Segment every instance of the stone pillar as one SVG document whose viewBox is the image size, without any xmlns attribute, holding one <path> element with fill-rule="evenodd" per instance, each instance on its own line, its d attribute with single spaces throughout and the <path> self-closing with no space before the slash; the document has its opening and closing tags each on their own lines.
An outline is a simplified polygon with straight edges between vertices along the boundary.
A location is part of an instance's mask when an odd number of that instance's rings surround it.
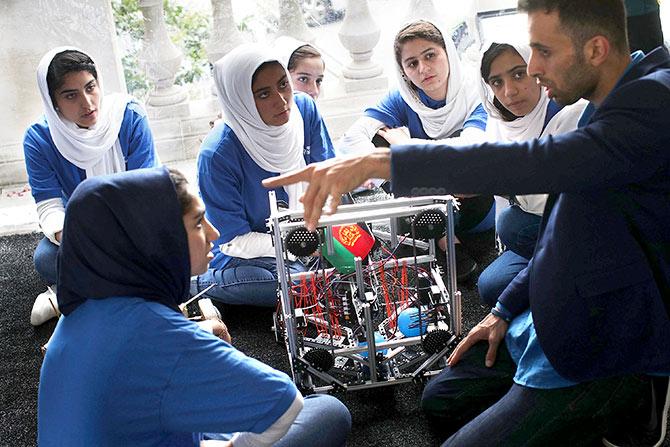
<svg viewBox="0 0 670 447">
<path fill-rule="evenodd" d="M 0 136 L 0 185 L 23 183 L 27 180 L 23 156 L 23 136 L 28 126 L 44 113 L 36 82 L 36 70 L 41 57 L 49 50 L 58 46 L 75 45 L 94 59 L 103 78 L 105 93 L 127 91 L 118 50 L 110 0 L 32 0 L 0 0 L 0 67 Z"/>
<path fill-rule="evenodd" d="M 309 29 L 304 19 L 302 8 L 297 0 L 279 0 L 279 13 L 280 11 L 278 36 L 287 35 L 303 41 L 310 42 L 314 42 L 314 35 Z"/>
<path fill-rule="evenodd" d="M 409 22 L 420 19 L 432 21 L 442 22 L 442 18 L 436 9 L 432 0 L 411 0 L 406 13 L 406 21 Z"/>
<path fill-rule="evenodd" d="M 187 101 L 187 93 L 182 87 L 174 84 L 175 76 L 181 64 L 182 55 L 179 49 L 171 42 L 166 29 L 163 13 L 163 0 L 140 0 L 139 5 L 144 17 L 145 29 L 142 44 L 142 49 L 139 56 L 140 64 L 145 71 L 148 79 L 155 85 L 146 102 L 149 117 L 156 119 L 189 115 L 189 107 Z"/>
<path fill-rule="evenodd" d="M 213 64 L 222 57 L 234 48 L 244 42 L 244 40 L 236 25 L 234 18 L 231 0 L 211 0 L 213 21 L 212 19 L 212 27 L 210 37 L 205 46 L 209 62 Z"/>
<path fill-rule="evenodd" d="M 380 30 L 372 17 L 367 0 L 348 0 L 344 21 L 338 34 L 341 43 L 350 53 L 352 61 L 342 69 L 342 73 L 346 92 L 354 92 L 366 90 L 385 88 L 387 84 L 386 78 L 382 77 L 383 68 L 372 60 L 373 50 L 379 41 Z"/>
</svg>

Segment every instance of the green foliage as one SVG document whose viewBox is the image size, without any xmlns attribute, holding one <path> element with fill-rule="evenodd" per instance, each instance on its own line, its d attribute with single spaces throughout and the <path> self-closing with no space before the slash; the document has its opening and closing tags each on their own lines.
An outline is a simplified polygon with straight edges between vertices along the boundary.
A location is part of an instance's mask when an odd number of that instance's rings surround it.
<svg viewBox="0 0 670 447">
<path fill-rule="evenodd" d="M 164 16 L 168 33 L 173 43 L 182 50 L 183 58 L 182 65 L 177 73 L 175 82 L 182 85 L 194 82 L 200 79 L 209 69 L 204 44 L 209 37 L 210 23 L 209 18 L 201 13 L 187 10 L 173 0 L 164 0 Z M 139 7 L 139 0 L 112 0 L 112 4 L 118 37 L 125 55 L 122 59 L 125 77 L 129 92 L 139 98 L 143 98 L 150 89 L 150 85 L 139 65 L 138 56 L 141 49 L 141 42 L 144 32 L 144 19 Z"/>
</svg>

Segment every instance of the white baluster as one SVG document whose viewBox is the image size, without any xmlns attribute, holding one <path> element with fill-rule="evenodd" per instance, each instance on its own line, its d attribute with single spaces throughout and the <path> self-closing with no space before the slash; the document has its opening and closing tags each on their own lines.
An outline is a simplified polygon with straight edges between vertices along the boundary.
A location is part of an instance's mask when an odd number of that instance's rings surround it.
<svg viewBox="0 0 670 447">
<path fill-rule="evenodd" d="M 280 13 L 278 35 L 287 35 L 303 41 L 310 42 L 314 42 L 314 35 L 309 29 L 304 18 L 302 8 L 297 0 L 279 0 L 279 9 Z"/>
<path fill-rule="evenodd" d="M 244 42 L 244 40 L 236 25 L 234 18 L 231 0 L 211 0 L 213 20 L 210 36 L 205 47 L 209 62 L 214 63 L 238 45 Z"/>
<path fill-rule="evenodd" d="M 144 17 L 145 29 L 142 44 L 142 49 L 139 57 L 141 66 L 154 85 L 154 89 L 150 92 L 147 102 L 147 108 L 150 116 L 157 118 L 169 116 L 184 116 L 189 114 L 189 108 L 186 100 L 188 95 L 183 87 L 174 84 L 175 76 L 181 64 L 182 55 L 179 49 L 171 42 L 166 29 L 163 13 L 163 0 L 140 0 L 139 5 Z"/>
<path fill-rule="evenodd" d="M 406 15 L 406 21 L 409 22 L 419 19 L 425 19 L 430 21 L 441 22 L 442 18 L 436 9 L 432 0 L 411 0 Z"/>
<path fill-rule="evenodd" d="M 373 50 L 379 41 L 380 30 L 372 17 L 367 0 L 348 0 L 344 21 L 338 35 L 342 44 L 350 53 L 352 61 L 341 70 L 345 80 L 345 90 L 349 92 L 375 88 L 384 88 L 386 84 L 386 78 L 379 78 L 384 69 L 372 60 Z M 379 80 L 376 82 L 346 82 L 347 79 L 361 81 Z"/>
</svg>

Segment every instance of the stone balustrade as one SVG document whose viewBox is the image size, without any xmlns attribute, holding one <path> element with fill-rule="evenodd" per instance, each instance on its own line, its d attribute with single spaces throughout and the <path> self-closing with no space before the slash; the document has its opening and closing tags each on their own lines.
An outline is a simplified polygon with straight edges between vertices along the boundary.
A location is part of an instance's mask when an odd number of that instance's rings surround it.
<svg viewBox="0 0 670 447">
<path fill-rule="evenodd" d="M 35 69 L 42 54 L 54 46 L 74 43 L 96 59 L 105 78 L 106 92 L 125 90 L 112 13 L 109 0 L 37 0 L 31 3 L 20 0 L 3 0 L 0 4 L 0 27 L 3 31 L 3 38 L 0 42 L 0 63 L 5 68 L 0 71 L 0 95 L 2 106 L 0 110 L 0 134 L 4 137 L 0 143 L 0 185 L 26 182 L 22 148 L 23 133 L 29 124 L 43 112 L 35 82 Z M 317 101 L 333 139 L 337 139 L 365 108 L 375 103 L 384 93 L 388 87 L 395 62 L 392 49 L 392 38 L 398 28 L 407 21 L 422 16 L 432 20 L 448 21 L 447 8 L 441 5 L 442 16 L 432 0 L 347 0 L 344 20 L 312 29 L 307 26 L 298 0 L 279 0 L 278 35 L 286 34 L 315 45 L 323 54 L 327 70 L 322 97 Z M 163 0 L 139 0 L 145 26 L 140 62 L 153 86 L 146 103 L 157 149 L 162 160 L 168 163 L 195 157 L 202 139 L 209 129 L 209 121 L 216 116 L 219 108 L 215 97 L 189 101 L 184 87 L 175 85 L 174 78 L 182 59 L 182 53 L 170 40 L 163 16 Z M 249 39 L 238 30 L 234 15 L 234 0 L 211 0 L 212 35 L 205 46 L 209 61 L 214 62 L 240 43 Z M 450 5 L 448 12 L 454 17 L 458 6 Z M 500 3 L 500 0 L 477 0 L 477 3 Z M 463 10 L 470 14 L 472 1 Z"/>
</svg>

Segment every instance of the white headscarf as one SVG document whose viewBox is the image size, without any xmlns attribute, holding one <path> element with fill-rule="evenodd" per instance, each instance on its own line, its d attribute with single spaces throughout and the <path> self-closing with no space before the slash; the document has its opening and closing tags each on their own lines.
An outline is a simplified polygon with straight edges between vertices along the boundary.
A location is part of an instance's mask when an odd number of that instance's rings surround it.
<svg viewBox="0 0 670 447">
<path fill-rule="evenodd" d="M 105 174 L 125 171 L 125 162 L 118 138 L 127 104 L 133 98 L 126 94 L 111 94 L 103 97 L 103 89 L 101 72 L 97 69 L 97 81 L 100 92 L 100 100 L 97 123 L 87 129 L 78 127 L 75 123 L 65 119 L 56 111 L 50 96 L 46 79 L 49 66 L 56 55 L 67 50 L 83 51 L 73 47 L 59 47 L 51 50 L 42 57 L 37 70 L 37 81 L 50 133 L 56 147 L 63 157 L 81 169 L 85 170 L 87 178 Z"/>
<path fill-rule="evenodd" d="M 299 48 L 308 44 L 308 43 L 296 39 L 290 36 L 284 36 L 279 37 L 274 41 L 273 46 L 274 51 L 278 54 L 279 60 L 284 67 L 288 68 L 289 61 L 294 52 Z"/>
<path fill-rule="evenodd" d="M 486 130 L 487 138 L 492 141 L 521 141 L 539 137 L 543 128 L 549 100 L 543 87 L 541 89 L 539 93 L 539 99 L 532 111 L 523 117 L 518 118 L 512 121 L 505 121 L 499 109 L 493 103 L 495 97 L 491 88 L 483 78 L 479 75 L 480 83 L 479 91 L 482 103 L 489 117 Z M 530 58 L 531 50 L 528 44 L 514 43 L 507 43 L 513 47 L 527 64 Z M 491 47 L 494 43 L 487 43 L 482 48 L 481 57 Z"/>
<path fill-rule="evenodd" d="M 214 64 L 214 79 L 226 124 L 231 128 L 240 141 L 251 158 L 263 169 L 270 172 L 283 173 L 304 167 L 304 134 L 303 119 L 297 107 L 292 107 L 288 122 L 280 126 L 270 126 L 264 123 L 256 107 L 252 91 L 252 76 L 259 66 L 266 62 L 276 61 L 281 63 L 277 57 L 273 57 L 268 48 L 255 44 L 244 44 L 237 47 Z M 293 209 L 300 207 L 299 198 L 303 190 L 303 185 L 299 183 L 285 188 L 289 197 L 289 207 Z M 290 75 L 282 63 L 288 79 Z"/>
<path fill-rule="evenodd" d="M 411 82 L 404 77 L 403 69 L 396 62 L 396 73 L 401 96 L 414 112 L 418 114 L 424 130 L 429 137 L 435 139 L 448 138 L 456 131 L 460 130 L 466 120 L 479 104 L 479 98 L 475 81 L 472 77 L 466 75 L 454 44 L 451 39 L 450 34 L 434 23 L 428 22 L 437 28 L 442 35 L 445 45 L 449 65 L 448 86 L 445 106 L 438 109 L 433 109 L 423 104 Z"/>
<path fill-rule="evenodd" d="M 480 92 L 482 103 L 489 116 L 487 121 L 486 134 L 487 140 L 507 142 L 528 140 L 547 135 L 559 134 L 576 129 L 579 117 L 586 104 L 584 101 L 563 108 L 551 118 L 550 122 L 543 129 L 549 102 L 545 87 L 541 88 L 538 102 L 529 114 L 511 121 L 505 121 L 499 109 L 493 104 L 494 96 L 492 89 L 480 75 Z M 542 215 L 547 198 L 547 194 L 518 195 L 515 200 L 524 211 L 538 215 Z M 527 64 L 530 58 L 531 48 L 526 44 L 504 42 L 513 47 Z M 486 43 L 482 48 L 482 59 L 485 52 L 490 48 L 493 43 Z"/>
</svg>

